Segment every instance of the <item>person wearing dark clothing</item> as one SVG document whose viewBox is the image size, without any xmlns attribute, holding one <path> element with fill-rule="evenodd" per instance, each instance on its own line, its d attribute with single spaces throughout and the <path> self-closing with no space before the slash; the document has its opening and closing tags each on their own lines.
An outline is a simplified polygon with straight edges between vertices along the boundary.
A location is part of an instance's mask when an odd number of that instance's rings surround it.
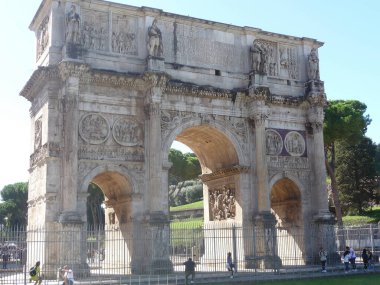
<svg viewBox="0 0 380 285">
<path fill-rule="evenodd" d="M 328 272 L 326 270 L 327 253 L 323 248 L 324 247 L 320 247 L 319 255 L 321 263 L 322 271 L 324 273 Z"/>
<path fill-rule="evenodd" d="M 232 261 L 232 257 L 231 252 L 228 252 L 227 254 L 227 258 L 226 267 L 231 273 L 230 278 L 233 278 L 234 276 L 234 271 L 236 271 L 236 269 L 234 263 Z"/>
<path fill-rule="evenodd" d="M 192 261 L 192 258 L 190 258 L 185 262 L 182 264 L 185 265 L 185 284 L 187 285 L 188 283 L 188 278 L 191 274 L 191 283 L 194 283 L 195 273 L 195 269 L 196 265 L 194 261 Z"/>
<path fill-rule="evenodd" d="M 345 273 L 348 273 L 349 271 L 349 266 L 350 260 L 349 262 L 350 258 L 350 253 L 349 249 L 346 248 L 346 250 L 343 254 L 343 259 L 345 267 Z"/>
<path fill-rule="evenodd" d="M 7 265 L 9 260 L 9 255 L 7 251 L 3 252 L 2 258 L 3 262 L 3 269 L 7 269 Z"/>
<path fill-rule="evenodd" d="M 362 254 L 362 259 L 364 267 L 364 271 L 367 271 L 368 267 L 368 265 L 369 257 L 366 249 L 364 247 Z"/>
</svg>

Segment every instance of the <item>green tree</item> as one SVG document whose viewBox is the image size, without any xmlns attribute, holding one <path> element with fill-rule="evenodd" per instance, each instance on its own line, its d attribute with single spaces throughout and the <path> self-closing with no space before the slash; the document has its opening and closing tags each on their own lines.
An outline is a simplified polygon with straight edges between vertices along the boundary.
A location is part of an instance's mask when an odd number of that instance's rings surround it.
<svg viewBox="0 0 380 285">
<path fill-rule="evenodd" d="M 339 195 L 341 199 L 343 212 L 348 214 L 355 213 L 363 214 L 370 205 L 374 198 L 374 192 L 376 180 L 375 158 L 376 150 L 376 145 L 368 137 L 363 137 L 359 143 L 355 145 L 350 145 L 346 142 L 340 143 L 336 145 L 336 174 L 337 184 L 340 190 Z"/>
<path fill-rule="evenodd" d="M 364 135 L 371 121 L 368 115 L 364 115 L 366 109 L 366 105 L 356 100 L 334 100 L 329 102 L 328 106 L 325 111 L 324 131 L 325 149 L 325 156 L 326 168 L 331 181 L 331 187 L 333 200 L 335 207 L 337 221 L 339 225 L 343 225 L 342 218 L 342 212 L 340 202 L 338 189 L 335 174 L 336 157 L 335 148 L 336 143 L 345 142 L 352 145 L 358 143 Z"/>
<path fill-rule="evenodd" d="M 88 186 L 88 187 L 87 208 L 87 224 L 93 227 L 93 228 L 97 228 L 100 225 L 104 225 L 105 219 L 104 215 L 104 211 L 101 207 L 102 202 L 103 204 L 104 199 L 104 195 L 102 191 L 96 184 L 92 183 Z"/>
<path fill-rule="evenodd" d="M 375 163 L 376 170 L 377 176 L 380 176 L 380 144 L 377 144 L 376 148 Z"/>
<path fill-rule="evenodd" d="M 201 168 L 198 160 L 194 153 L 187 153 L 183 154 L 180 150 L 170 149 L 169 156 L 169 161 L 173 164 L 169 171 L 169 185 L 176 185 L 180 182 L 193 179 L 198 177 L 201 173 Z"/>
<path fill-rule="evenodd" d="M 27 226 L 27 213 L 28 209 L 27 205 L 28 195 L 28 182 L 18 182 L 18 183 L 7 185 L 3 188 L 1 192 L 1 196 L 3 201 L 0 205 L 0 216 L 2 219 L 1 223 L 5 224 L 4 223 L 6 217 L 6 222 L 7 226 Z"/>
</svg>

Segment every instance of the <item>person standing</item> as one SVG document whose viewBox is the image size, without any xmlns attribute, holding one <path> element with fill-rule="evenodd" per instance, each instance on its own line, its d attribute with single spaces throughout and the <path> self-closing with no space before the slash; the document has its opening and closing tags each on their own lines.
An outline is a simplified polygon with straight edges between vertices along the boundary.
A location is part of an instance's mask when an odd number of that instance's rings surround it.
<svg viewBox="0 0 380 285">
<path fill-rule="evenodd" d="M 192 258 L 190 258 L 185 262 L 182 264 L 185 265 L 185 284 L 187 285 L 188 283 L 188 278 L 191 274 L 191 283 L 194 283 L 195 275 L 195 269 L 196 265 L 194 261 L 192 261 Z"/>
<path fill-rule="evenodd" d="M 372 262 L 373 258 L 372 253 L 369 249 L 368 251 L 368 269 L 372 269 L 373 267 Z"/>
<path fill-rule="evenodd" d="M 35 273 L 32 277 L 31 275 L 31 280 L 35 282 L 34 285 L 41 284 L 43 279 L 43 276 L 40 271 L 41 271 L 40 268 L 40 261 L 37 261 L 34 267 L 35 271 Z"/>
<path fill-rule="evenodd" d="M 236 269 L 234 263 L 232 261 L 232 257 L 231 252 L 228 252 L 227 255 L 227 259 L 226 266 L 229 272 L 230 271 L 231 273 L 230 278 L 234 278 L 234 270 L 236 273 Z"/>
<path fill-rule="evenodd" d="M 9 258 L 9 254 L 7 250 L 5 250 L 2 255 L 3 267 L 1 268 L 6 269 L 7 269 L 7 266 Z"/>
<path fill-rule="evenodd" d="M 352 249 L 354 248 L 349 248 L 347 245 L 346 249 L 348 249 L 350 253 L 350 260 L 349 260 L 351 264 L 352 270 L 353 271 L 357 271 L 356 266 L 356 261 L 355 263 L 356 257 L 356 255 L 354 250 Z"/>
<path fill-rule="evenodd" d="M 326 269 L 327 256 L 327 252 L 322 248 L 324 247 L 320 247 L 319 256 L 321 262 L 322 272 L 325 273 L 327 272 Z"/>
<path fill-rule="evenodd" d="M 64 281 L 62 285 L 73 285 L 74 283 L 74 277 L 72 269 L 69 268 L 68 265 L 65 265 L 62 270 L 64 273 L 63 277 Z"/>
<path fill-rule="evenodd" d="M 349 271 L 350 256 L 350 252 L 348 247 L 346 247 L 346 249 L 344 253 L 343 254 L 343 260 L 345 267 L 345 273 L 348 273 Z"/>
<path fill-rule="evenodd" d="M 368 257 L 367 249 L 364 248 L 362 252 L 362 259 L 364 267 L 364 271 L 367 271 L 368 267 L 369 255 Z"/>
</svg>

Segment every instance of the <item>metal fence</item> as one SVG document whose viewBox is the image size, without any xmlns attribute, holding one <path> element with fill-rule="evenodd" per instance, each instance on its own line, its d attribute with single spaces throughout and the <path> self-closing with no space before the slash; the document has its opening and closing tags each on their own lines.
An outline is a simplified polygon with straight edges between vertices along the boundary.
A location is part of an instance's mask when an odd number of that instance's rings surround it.
<svg viewBox="0 0 380 285">
<path fill-rule="evenodd" d="M 307 269 L 318 270 L 319 264 L 318 250 L 320 245 L 328 250 L 328 265 L 342 271 L 341 256 L 346 244 L 357 252 L 357 261 L 361 263 L 361 252 L 365 247 L 375 255 L 373 261 L 377 263 L 380 250 L 380 231 L 378 225 L 338 228 L 334 226 L 325 226 L 311 225 L 303 227 L 293 227 L 281 228 L 270 226 L 266 227 L 244 226 L 233 224 L 215 223 L 215 224 L 195 228 L 191 226 L 170 229 L 167 248 L 154 248 L 155 236 L 148 231 L 134 233 L 130 235 L 124 235 L 122 230 L 115 228 L 82 229 L 80 233 L 68 230 L 50 233 L 43 229 L 28 231 L 23 228 L 2 228 L 0 232 L 1 271 L 0 284 L 26 284 L 29 280 L 29 268 L 36 260 L 36 256 L 50 257 L 56 254 L 63 254 L 67 247 L 78 248 L 78 242 L 82 243 L 81 252 L 73 252 L 76 256 L 71 259 L 81 262 L 80 266 L 69 264 L 73 268 L 76 279 L 95 283 L 100 280 L 112 280 L 117 284 L 141 284 L 142 280 L 158 278 L 175 280 L 175 284 L 183 283 L 184 262 L 191 256 L 197 264 L 197 272 L 208 274 L 226 271 L 226 254 L 231 251 L 237 271 L 261 274 L 278 272 L 288 270 L 295 272 Z M 46 277 L 43 284 L 58 284 L 59 276 L 58 268 L 65 264 L 54 264 L 48 267 L 42 262 L 42 271 Z M 151 264 L 160 253 L 168 258 L 171 270 L 163 276 L 157 276 L 159 264 L 152 268 Z M 161 260 L 163 268 L 167 268 L 167 261 Z M 62 247 L 63 236 L 65 248 L 60 251 L 56 248 Z M 146 267 L 136 270 L 136 265 Z M 136 263 L 136 259 L 146 261 Z M 144 275 L 134 274 L 144 271 Z M 142 246 L 135 246 L 138 241 Z"/>
</svg>

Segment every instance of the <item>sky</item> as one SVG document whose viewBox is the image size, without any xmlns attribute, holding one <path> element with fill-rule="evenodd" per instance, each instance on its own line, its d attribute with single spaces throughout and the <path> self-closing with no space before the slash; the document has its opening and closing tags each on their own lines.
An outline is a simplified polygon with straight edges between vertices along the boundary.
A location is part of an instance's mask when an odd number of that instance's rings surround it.
<svg viewBox="0 0 380 285">
<path fill-rule="evenodd" d="M 380 143 L 380 92 L 376 84 L 380 82 L 380 31 L 380 0 L 321 0 L 317 1 L 295 0 L 139 0 L 114 0 L 114 2 L 138 6 L 158 8 L 168 12 L 235 25 L 259 28 L 265 31 L 300 37 L 313 38 L 325 43 L 319 50 L 320 76 L 325 83 L 325 90 L 328 100 L 359 100 L 367 105 L 367 114 L 373 119 L 366 134 L 376 143 Z M 29 156 L 32 150 L 30 139 L 30 118 L 29 114 L 30 102 L 18 95 L 37 66 L 35 64 L 35 35 L 28 28 L 42 0 L 2 0 L 2 14 L 0 21 L 3 36 L 0 46 L 1 65 L 0 72 L 0 125 L 2 133 L 0 152 L 0 189 L 9 184 L 28 181 Z M 177 147 L 184 151 L 189 151 L 189 149 Z"/>
</svg>

